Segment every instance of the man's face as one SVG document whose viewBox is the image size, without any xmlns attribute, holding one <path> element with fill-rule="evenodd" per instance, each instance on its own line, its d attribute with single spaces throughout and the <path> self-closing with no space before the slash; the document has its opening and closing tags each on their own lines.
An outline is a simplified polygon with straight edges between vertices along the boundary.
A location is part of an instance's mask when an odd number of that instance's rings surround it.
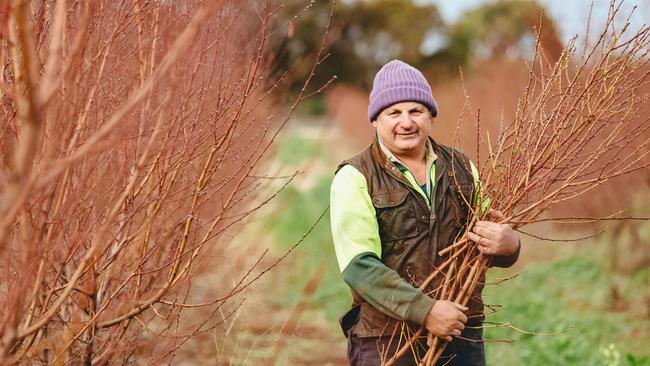
<svg viewBox="0 0 650 366">
<path fill-rule="evenodd" d="M 378 115 L 377 120 L 372 122 L 382 143 L 392 152 L 396 155 L 408 155 L 419 154 L 424 151 L 427 139 L 429 135 L 433 119 L 427 107 L 417 102 L 401 102 L 393 105 L 385 109 Z"/>
</svg>

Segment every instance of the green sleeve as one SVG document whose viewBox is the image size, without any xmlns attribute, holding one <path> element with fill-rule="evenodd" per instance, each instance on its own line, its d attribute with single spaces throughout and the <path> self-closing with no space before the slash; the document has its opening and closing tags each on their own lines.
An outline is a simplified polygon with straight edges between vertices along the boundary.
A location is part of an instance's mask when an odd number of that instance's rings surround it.
<svg viewBox="0 0 650 366">
<path fill-rule="evenodd" d="M 398 319 L 413 321 L 421 325 L 435 301 L 427 296 L 420 290 L 413 287 L 396 272 L 381 262 L 381 244 L 375 210 L 369 194 L 364 176 L 352 166 L 346 165 L 338 171 L 331 186 L 330 205 L 330 215 L 333 241 L 338 263 L 345 282 L 366 301 L 381 312 Z"/>
<path fill-rule="evenodd" d="M 393 318 L 410 321 L 422 324 L 436 301 L 419 290 L 413 287 L 395 271 L 387 267 L 373 253 L 363 253 L 354 258 L 343 272 L 344 281 L 366 301 L 376 309 Z"/>
</svg>

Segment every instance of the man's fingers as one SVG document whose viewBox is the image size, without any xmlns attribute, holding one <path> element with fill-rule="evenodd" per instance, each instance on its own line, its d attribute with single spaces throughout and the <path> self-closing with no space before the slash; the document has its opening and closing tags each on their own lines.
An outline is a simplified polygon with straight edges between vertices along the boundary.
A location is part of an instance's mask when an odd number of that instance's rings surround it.
<svg viewBox="0 0 650 366">
<path fill-rule="evenodd" d="M 496 235 L 495 232 L 483 226 L 474 226 L 473 231 L 474 233 L 479 235 L 481 237 L 492 238 Z"/>
<path fill-rule="evenodd" d="M 486 230 L 495 231 L 500 230 L 502 224 L 496 223 L 491 221 L 487 221 L 481 220 L 483 221 L 477 221 L 474 226 L 475 230 L 477 228 L 481 228 Z"/>
<path fill-rule="evenodd" d="M 448 342 L 452 342 L 452 337 L 450 336 L 445 336 L 447 337 L 442 337 Z"/>
<path fill-rule="evenodd" d="M 510 224 L 503 224 L 491 221 L 477 221 L 474 226 L 474 228 L 478 228 L 477 227 L 492 231 L 496 233 L 501 232 L 507 229 L 511 231 L 512 227 Z"/>
<path fill-rule="evenodd" d="M 463 324 L 467 322 L 468 318 L 467 317 L 464 313 L 461 313 L 461 315 L 459 319 Z"/>
<path fill-rule="evenodd" d="M 468 310 L 468 308 L 460 304 L 453 302 L 450 301 L 451 304 L 455 307 L 462 312 L 464 312 Z"/>
<path fill-rule="evenodd" d="M 497 246 L 497 243 L 493 240 L 476 234 L 468 231 L 468 235 L 469 239 L 477 243 L 479 247 L 479 248 L 484 254 L 488 254 L 489 255 L 491 250 Z"/>
<path fill-rule="evenodd" d="M 470 240 L 471 240 L 477 243 L 481 240 L 481 236 L 480 236 L 475 233 L 470 231 L 470 232 L 467 233 Z"/>
<path fill-rule="evenodd" d="M 481 246 L 479 246 L 479 250 L 485 255 L 492 256 L 496 256 L 500 255 L 499 253 L 501 250 L 499 246 L 496 242 L 487 240 L 482 240 L 481 242 Z"/>
<path fill-rule="evenodd" d="M 460 335 L 460 331 L 462 331 L 465 327 L 464 323 L 460 322 L 456 322 L 455 330 L 456 328 L 459 332 Z"/>
</svg>

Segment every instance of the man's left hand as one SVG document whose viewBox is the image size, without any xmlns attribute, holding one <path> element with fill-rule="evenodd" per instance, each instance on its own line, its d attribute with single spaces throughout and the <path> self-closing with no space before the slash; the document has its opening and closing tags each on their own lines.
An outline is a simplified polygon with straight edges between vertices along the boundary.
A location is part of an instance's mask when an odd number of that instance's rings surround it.
<svg viewBox="0 0 650 366">
<path fill-rule="evenodd" d="M 472 230 L 468 234 L 469 239 L 477 243 L 482 253 L 486 255 L 495 256 L 507 256 L 515 253 L 519 246 L 519 240 L 517 235 L 510 225 L 506 224 L 501 224 L 490 221 L 477 221 Z"/>
</svg>

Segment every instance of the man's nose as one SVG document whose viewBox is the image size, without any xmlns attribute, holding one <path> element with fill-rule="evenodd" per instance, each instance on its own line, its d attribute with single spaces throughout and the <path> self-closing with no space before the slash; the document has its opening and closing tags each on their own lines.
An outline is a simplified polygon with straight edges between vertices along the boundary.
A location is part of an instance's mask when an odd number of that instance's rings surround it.
<svg viewBox="0 0 650 366">
<path fill-rule="evenodd" d="M 410 128 L 414 126 L 414 122 L 411 115 L 408 113 L 403 113 L 400 119 L 400 126 L 404 128 Z"/>
</svg>

